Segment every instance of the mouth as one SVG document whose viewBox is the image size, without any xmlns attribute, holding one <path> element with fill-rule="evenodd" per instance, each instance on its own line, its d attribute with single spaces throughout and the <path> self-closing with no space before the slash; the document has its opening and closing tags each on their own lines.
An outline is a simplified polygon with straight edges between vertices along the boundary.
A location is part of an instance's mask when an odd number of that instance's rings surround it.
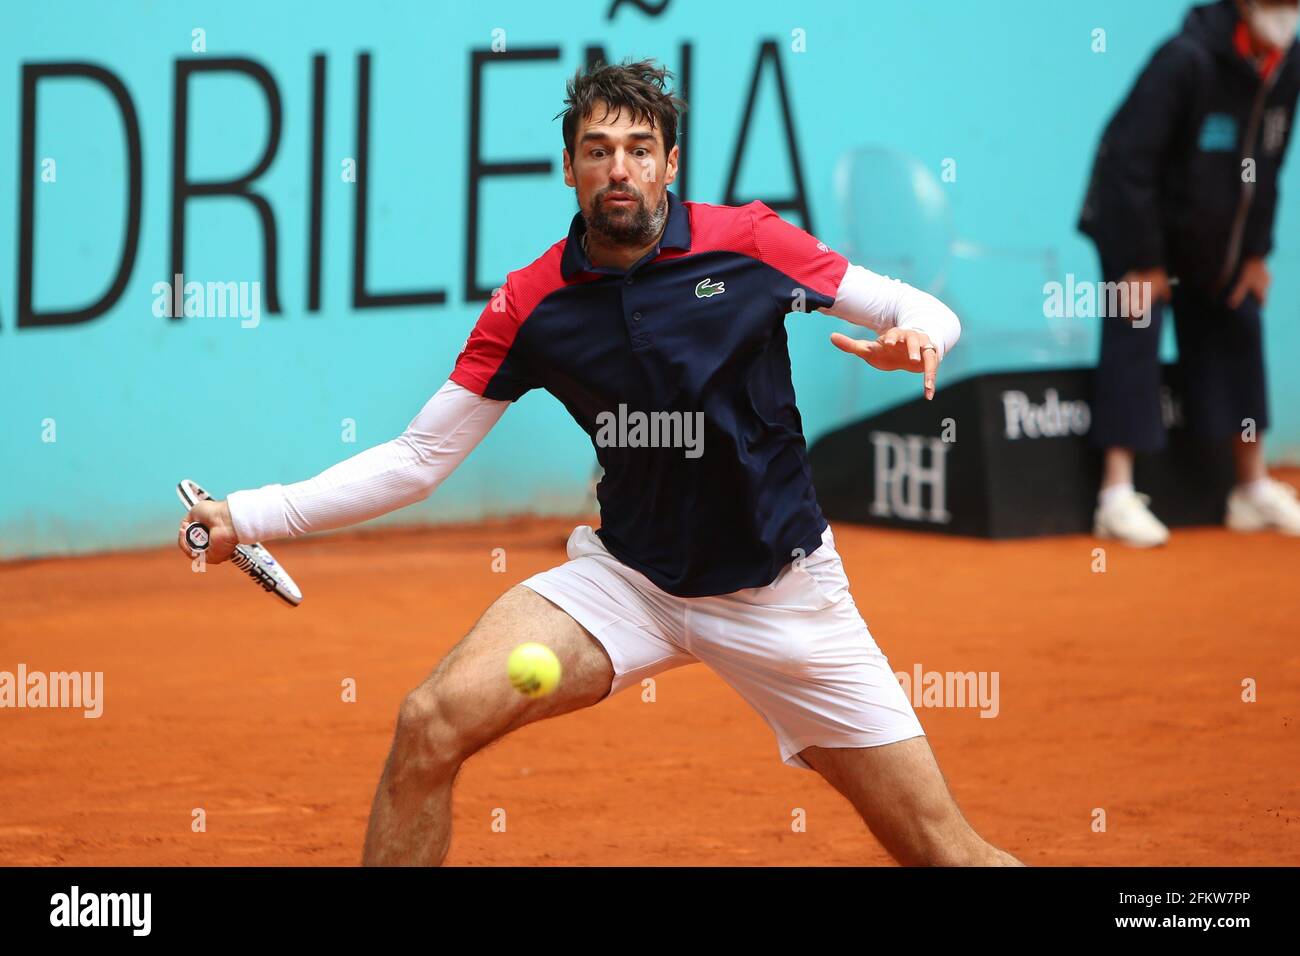
<svg viewBox="0 0 1300 956">
<path fill-rule="evenodd" d="M 638 204 L 636 197 L 626 194 L 616 193 L 605 196 L 601 201 L 605 204 L 612 205 L 616 207 L 632 207 Z"/>
</svg>

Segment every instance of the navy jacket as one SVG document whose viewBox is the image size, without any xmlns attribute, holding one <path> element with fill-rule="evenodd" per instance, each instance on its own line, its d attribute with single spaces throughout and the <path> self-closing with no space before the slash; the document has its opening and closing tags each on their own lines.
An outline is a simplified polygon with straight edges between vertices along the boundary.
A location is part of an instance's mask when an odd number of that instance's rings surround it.
<svg viewBox="0 0 1300 956">
<path fill-rule="evenodd" d="M 1180 33 L 1159 48 L 1108 125 L 1099 147 L 1078 228 L 1094 240 L 1107 270 L 1117 276 L 1130 270 L 1162 266 L 1184 285 L 1213 294 L 1221 293 L 1234 278 L 1244 258 L 1271 252 L 1279 173 L 1290 137 L 1300 85 L 1300 49 L 1294 44 L 1266 81 L 1236 50 L 1233 39 L 1238 17 L 1232 0 L 1192 8 Z M 1247 180 L 1247 159 L 1254 160 L 1254 183 Z"/>
</svg>

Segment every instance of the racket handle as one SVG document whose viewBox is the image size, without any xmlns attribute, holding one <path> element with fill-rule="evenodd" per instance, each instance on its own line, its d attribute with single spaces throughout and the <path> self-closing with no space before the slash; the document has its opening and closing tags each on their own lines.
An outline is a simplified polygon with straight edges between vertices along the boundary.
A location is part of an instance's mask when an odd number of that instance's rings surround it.
<svg viewBox="0 0 1300 956">
<path fill-rule="evenodd" d="M 208 548 L 210 541 L 210 529 L 200 522 L 191 522 L 186 528 L 184 534 L 188 546 L 195 552 L 203 552 Z"/>
</svg>

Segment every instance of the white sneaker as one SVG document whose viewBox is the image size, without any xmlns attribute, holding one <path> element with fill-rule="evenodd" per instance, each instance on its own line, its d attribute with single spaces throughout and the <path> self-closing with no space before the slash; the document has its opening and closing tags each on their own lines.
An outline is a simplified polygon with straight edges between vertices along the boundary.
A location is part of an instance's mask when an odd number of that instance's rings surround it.
<svg viewBox="0 0 1300 956">
<path fill-rule="evenodd" d="M 1255 531 L 1273 529 L 1289 535 L 1300 535 L 1300 506 L 1295 488 L 1283 482 L 1268 479 L 1261 494 L 1249 494 L 1235 487 L 1228 497 L 1226 524 L 1233 531 Z"/>
<path fill-rule="evenodd" d="M 1170 535 L 1167 529 L 1148 508 L 1150 497 L 1130 491 L 1111 495 L 1104 506 L 1099 504 L 1094 515 L 1094 536 L 1101 538 L 1114 538 L 1134 547 L 1151 547 L 1164 544 Z"/>
</svg>

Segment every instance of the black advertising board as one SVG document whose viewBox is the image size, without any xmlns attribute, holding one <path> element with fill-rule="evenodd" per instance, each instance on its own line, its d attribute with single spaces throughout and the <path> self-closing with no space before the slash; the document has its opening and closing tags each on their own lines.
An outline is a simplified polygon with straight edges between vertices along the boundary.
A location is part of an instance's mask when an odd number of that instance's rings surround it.
<svg viewBox="0 0 1300 956">
<path fill-rule="evenodd" d="M 809 451 L 819 500 L 828 519 L 998 539 L 1090 532 L 1101 470 L 1101 453 L 1090 445 L 1092 369 L 1065 369 L 979 374 L 940 389 L 931 403 L 917 398 L 827 434 L 814 443 Z M 1226 496 L 1234 478 L 1230 442 L 1211 444 L 1195 441 L 1188 431 L 1182 411 L 1180 373 L 1175 365 L 1163 367 L 1162 413 L 1170 434 L 1168 448 L 1159 454 L 1138 456 L 1135 474 L 1137 490 L 1152 496 L 1151 509 L 1170 527 L 1220 523 L 1223 518 Z"/>
</svg>

